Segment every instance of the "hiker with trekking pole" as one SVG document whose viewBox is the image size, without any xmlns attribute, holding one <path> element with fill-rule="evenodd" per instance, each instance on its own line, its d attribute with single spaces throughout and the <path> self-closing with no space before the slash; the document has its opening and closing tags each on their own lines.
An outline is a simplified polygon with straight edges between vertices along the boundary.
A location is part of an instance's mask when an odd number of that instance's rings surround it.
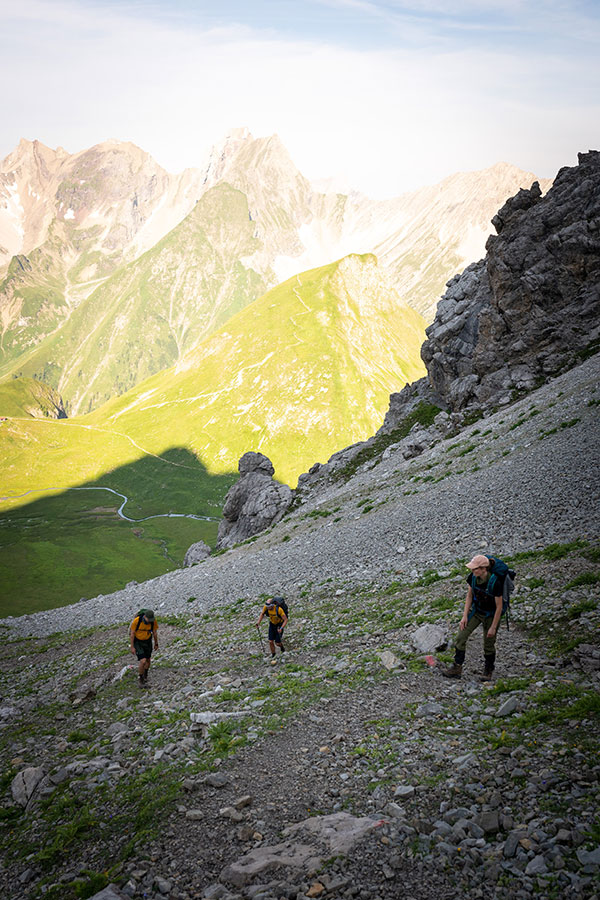
<svg viewBox="0 0 600 900">
<path fill-rule="evenodd" d="M 466 645 L 473 632 L 481 625 L 483 629 L 484 668 L 480 680 L 487 683 L 492 680 L 496 656 L 495 648 L 498 629 L 502 615 L 506 612 L 507 630 L 510 596 L 514 583 L 515 573 L 501 560 L 479 554 L 466 564 L 470 572 L 466 579 L 468 586 L 462 617 L 459 624 L 459 631 L 454 641 L 455 653 L 453 665 L 442 671 L 442 675 L 449 678 L 460 678 L 466 654 Z"/>
<path fill-rule="evenodd" d="M 282 597 L 274 597 L 266 601 L 261 612 L 258 620 L 255 624 L 260 637 L 260 625 L 265 615 L 269 617 L 269 626 L 268 637 L 271 654 L 271 666 L 277 663 L 275 646 L 279 647 L 281 656 L 285 651 L 282 641 L 283 630 L 288 622 L 288 614 L 287 606 Z"/>
</svg>

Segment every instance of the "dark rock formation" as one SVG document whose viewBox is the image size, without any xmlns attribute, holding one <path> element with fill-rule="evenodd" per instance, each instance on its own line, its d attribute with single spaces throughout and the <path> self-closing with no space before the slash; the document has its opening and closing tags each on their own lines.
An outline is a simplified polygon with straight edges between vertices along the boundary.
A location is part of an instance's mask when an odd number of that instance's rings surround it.
<svg viewBox="0 0 600 900">
<path fill-rule="evenodd" d="M 600 337 L 600 152 L 579 153 L 579 166 L 561 169 L 547 195 L 543 198 L 537 183 L 508 200 L 492 221 L 498 233 L 488 239 L 486 259 L 472 265 L 449 282 L 447 291 L 440 301 L 434 323 L 427 330 L 428 340 L 422 347 L 422 357 L 427 366 L 429 383 L 452 411 L 507 403 L 515 392 L 525 391 L 577 363 Z"/>
<path fill-rule="evenodd" d="M 510 402 L 516 394 L 527 391 L 581 361 L 586 354 L 596 351 L 600 338 L 600 151 L 579 154 L 579 166 L 561 169 L 547 195 L 542 197 L 538 183 L 509 199 L 492 220 L 498 234 L 487 239 L 485 259 L 471 265 L 449 281 L 421 352 L 429 375 L 391 395 L 388 413 L 376 436 L 335 453 L 325 464 L 317 463 L 298 479 L 297 497 L 303 502 L 338 476 L 353 460 L 366 459 L 359 467 L 367 468 L 396 450 L 405 458 L 415 457 L 435 441 L 456 431 L 468 416 Z M 437 406 L 442 410 L 427 428 L 416 422 L 409 434 L 396 443 L 388 443 L 421 405 Z"/>
<path fill-rule="evenodd" d="M 292 491 L 288 486 L 273 480 L 274 469 L 269 459 L 261 453 L 248 452 L 241 457 L 238 466 L 241 478 L 228 492 L 223 509 L 223 519 L 219 527 L 217 549 L 227 548 L 256 534 L 280 520 L 290 505 L 292 498 Z"/>
</svg>

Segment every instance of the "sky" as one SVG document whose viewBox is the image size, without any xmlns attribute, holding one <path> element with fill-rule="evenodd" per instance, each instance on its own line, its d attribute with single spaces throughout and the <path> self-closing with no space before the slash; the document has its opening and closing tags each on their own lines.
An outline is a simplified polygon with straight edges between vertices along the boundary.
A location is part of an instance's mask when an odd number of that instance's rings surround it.
<svg viewBox="0 0 600 900">
<path fill-rule="evenodd" d="M 336 187 L 383 198 L 431 184 L 454 172 L 481 169 L 505 160 L 542 177 L 552 177 L 561 166 L 577 164 L 577 152 L 600 148 L 600 0 L 385 0 L 94 0 L 0 0 L 1 159 L 14 149 L 22 137 L 75 153 L 107 139 L 132 140 L 171 172 L 202 165 L 212 145 L 234 128 L 247 127 L 256 138 L 277 133 L 300 171 L 308 178 L 333 178 Z"/>
</svg>

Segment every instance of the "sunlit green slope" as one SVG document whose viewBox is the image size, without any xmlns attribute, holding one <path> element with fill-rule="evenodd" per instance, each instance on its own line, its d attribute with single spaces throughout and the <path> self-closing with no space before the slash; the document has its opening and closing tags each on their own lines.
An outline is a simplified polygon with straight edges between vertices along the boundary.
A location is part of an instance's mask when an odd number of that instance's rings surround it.
<svg viewBox="0 0 600 900">
<path fill-rule="evenodd" d="M 61 399 L 55 390 L 43 383 L 29 378 L 17 378 L 0 384 L 0 418 L 9 417 L 27 416 L 37 418 L 46 417 L 56 419 L 65 417 Z"/>
<path fill-rule="evenodd" d="M 382 422 L 390 393 L 425 374 L 420 354 L 425 324 L 420 315 L 402 303 L 379 269 L 373 255 L 351 256 L 336 263 L 301 274 L 276 287 L 228 321 L 227 325 L 195 348 L 174 368 L 158 374 L 84 419 L 86 424 L 122 432 L 157 453 L 174 443 L 189 448 L 212 472 L 233 471 L 240 456 L 249 449 L 264 452 L 273 460 L 278 478 L 294 485 L 298 476 L 316 461 L 323 461 L 336 450 L 372 434 Z"/>
<path fill-rule="evenodd" d="M 194 461 L 192 478 L 196 464 L 203 466 L 210 477 L 236 471 L 239 457 L 248 450 L 260 450 L 270 456 L 276 467 L 277 477 L 291 484 L 316 461 L 323 461 L 334 451 L 371 434 L 380 425 L 388 405 L 389 394 L 424 374 L 419 350 L 424 338 L 424 319 L 401 302 L 382 275 L 373 256 L 355 256 L 302 274 L 276 287 L 229 320 L 227 324 L 188 353 L 178 366 L 164 370 L 91 414 L 59 422 L 10 419 L 0 430 L 1 471 L 4 497 L 21 495 L 28 490 L 60 489 L 98 480 L 134 463 L 141 458 L 161 457 L 174 448 L 186 451 Z M 164 477 L 157 476 L 153 508 L 160 505 L 161 489 L 168 491 L 169 478 L 179 467 L 162 462 Z"/>
<path fill-rule="evenodd" d="M 258 250 L 246 196 L 226 184 L 221 184 L 204 194 L 190 215 L 153 248 L 135 261 L 122 267 L 77 307 L 64 325 L 13 364 L 0 370 L 1 375 L 17 374 L 40 378 L 59 389 L 70 413 L 87 412 L 113 395 L 122 393 L 150 375 L 175 363 L 182 354 L 264 291 L 265 283 L 253 269 L 241 261 Z"/>
</svg>

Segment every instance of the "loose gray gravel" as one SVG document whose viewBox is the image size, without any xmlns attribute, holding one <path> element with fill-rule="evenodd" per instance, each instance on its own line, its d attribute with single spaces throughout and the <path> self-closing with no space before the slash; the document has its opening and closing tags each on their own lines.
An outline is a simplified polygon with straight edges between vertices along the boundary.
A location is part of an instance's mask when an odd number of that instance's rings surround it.
<svg viewBox="0 0 600 900">
<path fill-rule="evenodd" d="M 175 571 L 147 582 L 51 611 L 0 620 L 13 634 L 43 636 L 72 628 L 75 620 L 97 625 L 128 621 L 140 606 L 153 607 L 164 615 L 189 611 L 189 597 L 195 597 L 202 609 L 241 597 L 280 593 L 292 598 L 308 586 L 332 580 L 342 585 L 360 585 L 413 575 L 486 550 L 502 555 L 600 533 L 600 429 L 598 421 L 600 354 L 518 402 L 478 421 L 456 436 L 439 442 L 416 459 L 405 461 L 400 453 L 390 453 L 385 460 L 366 463 L 349 482 L 328 488 L 290 514 L 272 530 L 247 543 L 189 569 Z M 330 515 L 309 515 L 330 511 Z"/>
</svg>

